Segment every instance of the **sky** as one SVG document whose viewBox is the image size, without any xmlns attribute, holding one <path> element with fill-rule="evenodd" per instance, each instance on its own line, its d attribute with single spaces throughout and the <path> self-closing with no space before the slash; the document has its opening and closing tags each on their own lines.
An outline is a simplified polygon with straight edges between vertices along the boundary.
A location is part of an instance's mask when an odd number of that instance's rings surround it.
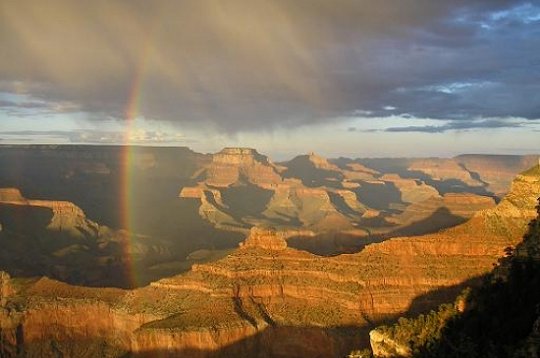
<svg viewBox="0 0 540 358">
<path fill-rule="evenodd" d="M 430 156 L 450 156 L 463 153 L 521 154 L 540 153 L 540 3 L 531 1 L 335 0 L 187 0 L 181 1 L 109 0 L 105 1 L 49 0 L 21 0 L 0 2 L 0 143 L 121 144 L 188 146 L 200 152 L 214 152 L 225 146 L 250 146 L 279 160 L 312 151 L 331 157 Z"/>
</svg>

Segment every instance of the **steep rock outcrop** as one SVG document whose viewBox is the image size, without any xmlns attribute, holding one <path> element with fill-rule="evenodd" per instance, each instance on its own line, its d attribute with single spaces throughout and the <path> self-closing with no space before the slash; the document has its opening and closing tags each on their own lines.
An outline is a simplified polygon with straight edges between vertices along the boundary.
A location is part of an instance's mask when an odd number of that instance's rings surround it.
<svg viewBox="0 0 540 358">
<path fill-rule="evenodd" d="M 250 231 L 248 238 L 244 242 L 240 244 L 240 248 L 250 248 L 257 247 L 262 249 L 278 251 L 283 250 L 287 248 L 286 237 L 286 233 L 276 231 L 276 229 L 271 228 L 267 228 L 253 227 Z"/>
<path fill-rule="evenodd" d="M 211 186 L 222 187 L 226 187 L 235 183 L 241 180 L 245 180 L 249 182 L 260 186 L 269 188 L 281 182 L 281 177 L 274 166 L 267 157 L 260 154 L 254 149 L 248 148 L 225 148 L 221 151 L 213 155 L 212 161 L 208 166 L 205 173 L 206 179 L 206 183 Z"/>
<path fill-rule="evenodd" d="M 24 198 L 19 189 L 11 188 L 2 188 L 0 191 L 0 205 L 11 205 L 27 207 L 34 207 L 50 209 L 52 212 L 52 217 L 47 227 L 49 229 L 68 233 L 76 237 L 84 237 L 89 235 L 96 236 L 100 229 L 99 225 L 87 219 L 85 213 L 77 206 L 73 203 L 65 201 L 31 200 Z"/>
</svg>

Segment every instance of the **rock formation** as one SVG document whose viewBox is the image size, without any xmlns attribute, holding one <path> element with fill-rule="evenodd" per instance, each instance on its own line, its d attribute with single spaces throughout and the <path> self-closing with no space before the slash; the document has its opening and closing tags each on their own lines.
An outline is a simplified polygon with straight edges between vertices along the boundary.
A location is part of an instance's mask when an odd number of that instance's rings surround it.
<svg viewBox="0 0 540 358">
<path fill-rule="evenodd" d="M 26 200 L 22 195 L 19 189 L 15 188 L 0 188 L 0 202 L 9 203 L 26 203 Z"/>
<path fill-rule="evenodd" d="M 10 205 L 50 209 L 52 213 L 52 217 L 47 226 L 48 229 L 63 232 L 67 232 L 73 236 L 82 238 L 88 235 L 92 235 L 97 236 L 100 229 L 99 225 L 87 219 L 83 211 L 77 206 L 71 202 L 63 201 L 35 200 L 29 200 L 23 197 L 19 189 L 13 188 L 0 188 L 0 205 Z"/>
<path fill-rule="evenodd" d="M 247 148 L 225 148 L 221 151 L 213 155 L 212 161 L 205 170 L 206 182 L 209 186 L 226 187 L 243 180 L 264 187 L 270 187 L 281 182 L 281 178 L 277 172 L 276 167 L 270 162 L 268 158 L 258 153 L 255 149 Z"/>
<path fill-rule="evenodd" d="M 250 230 L 250 234 L 244 242 L 240 244 L 240 248 L 244 248 L 244 249 L 257 247 L 263 249 L 268 250 L 279 251 L 283 250 L 287 248 L 286 237 L 285 232 L 279 232 L 272 228 L 264 228 L 254 227 Z"/>
<path fill-rule="evenodd" d="M 472 186 L 481 186 L 482 184 L 478 179 L 473 178 L 472 174 L 464 168 L 459 163 L 452 159 L 423 159 L 414 161 L 410 167 L 409 165 L 409 170 L 422 172 L 437 181 L 452 180 L 452 179 L 459 180 L 465 184 Z"/>
<path fill-rule="evenodd" d="M 439 197 L 439 192 L 434 188 L 418 180 L 412 179 L 406 179 L 402 178 L 397 174 L 386 174 L 380 177 L 381 182 L 382 181 L 391 183 L 399 189 L 401 193 L 401 200 L 406 203 L 413 203 L 423 201 L 433 197 Z"/>
<path fill-rule="evenodd" d="M 179 198 L 200 200 L 199 214 L 216 228 L 225 230 L 245 233 L 254 225 L 268 225 L 283 229 L 304 228 L 322 233 L 337 232 L 352 234 L 355 230 L 358 237 L 372 236 L 377 237 L 401 234 L 411 235 L 431 232 L 460 223 L 470 218 L 475 211 L 491 207 L 494 203 L 486 188 L 486 183 L 474 172 L 469 172 L 464 164 L 455 159 L 432 159 L 403 161 L 407 171 L 397 168 L 395 172 L 381 172 L 354 161 L 342 159 L 331 162 L 313 153 L 297 157 L 279 167 L 271 163 L 267 158 L 248 148 L 227 148 L 213 155 L 212 162 L 194 176 L 198 179 L 197 185 L 182 187 Z M 239 195 L 249 196 L 252 204 L 231 199 Z M 508 174 L 520 166 L 514 165 Z M 473 165 L 477 162 L 469 160 L 468 164 Z M 239 203 L 245 206 L 236 207 Z"/>
</svg>

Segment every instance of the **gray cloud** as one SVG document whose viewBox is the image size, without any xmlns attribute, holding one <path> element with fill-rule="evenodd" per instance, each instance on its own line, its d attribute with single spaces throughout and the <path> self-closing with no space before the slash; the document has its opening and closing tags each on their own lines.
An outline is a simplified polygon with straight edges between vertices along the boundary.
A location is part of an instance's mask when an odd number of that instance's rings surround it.
<svg viewBox="0 0 540 358">
<path fill-rule="evenodd" d="M 399 127 L 391 127 L 380 130 L 367 130 L 373 132 L 379 131 L 390 132 L 412 132 L 435 133 L 441 133 L 452 130 L 462 130 L 483 129 L 506 128 L 516 128 L 531 124 L 523 120 L 518 121 L 507 119 L 509 120 L 499 119 L 488 119 L 484 120 L 462 121 L 452 121 L 442 125 L 407 126 Z"/>
<path fill-rule="evenodd" d="M 339 0 L 252 0 L 130 1 L 23 0 L 2 3 L 0 14 L 0 41 L 2 48 L 0 59 L 0 91 L 25 95 L 37 102 L 72 104 L 56 110 L 87 112 L 89 120 L 126 117 L 126 112 L 139 114 L 148 118 L 180 123 L 187 126 L 204 126 L 228 132 L 284 127 L 323 121 L 333 117 L 352 115 L 361 107 L 364 115 L 385 116 L 391 107 L 412 116 L 464 120 L 474 117 L 540 117 L 540 22 L 532 15 L 540 13 L 540 9 L 521 1 L 486 0 L 466 1 L 402 0 L 398 2 Z M 10 111 L 14 106 L 0 103 L 0 108 Z"/>
<path fill-rule="evenodd" d="M 124 143 L 127 135 L 129 140 L 130 144 L 166 144 L 193 143 L 193 141 L 179 133 L 162 132 L 139 129 L 128 134 L 122 131 L 79 130 L 43 130 L 0 131 L 0 140 L 14 142 L 18 142 L 22 141 L 29 142 L 37 142 L 51 140 L 57 140 L 68 143 L 91 144 L 113 144 Z"/>
</svg>

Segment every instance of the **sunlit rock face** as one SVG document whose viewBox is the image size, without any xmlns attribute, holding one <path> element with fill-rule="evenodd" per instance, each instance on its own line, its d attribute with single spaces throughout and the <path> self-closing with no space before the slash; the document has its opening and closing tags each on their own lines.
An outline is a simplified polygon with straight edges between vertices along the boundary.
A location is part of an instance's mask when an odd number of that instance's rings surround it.
<svg viewBox="0 0 540 358">
<path fill-rule="evenodd" d="M 271 187 L 276 184 L 281 182 L 281 178 L 277 171 L 275 166 L 270 162 L 268 158 L 258 153 L 255 149 L 247 148 L 226 148 L 212 156 L 212 161 L 206 170 L 206 183 L 211 186 L 226 187 L 237 182 L 242 180 L 265 187 Z"/>
<path fill-rule="evenodd" d="M 246 233 L 252 226 L 267 225 L 279 228 L 305 228 L 319 233 L 340 232 L 346 235 L 355 235 L 359 238 L 418 234 L 427 233 L 462 223 L 479 210 L 487 209 L 495 205 L 496 193 L 490 191 L 490 175 L 484 180 L 481 174 L 468 170 L 466 164 L 472 165 L 483 173 L 488 173 L 490 165 L 500 166 L 500 162 L 514 163 L 497 180 L 498 186 L 527 161 L 527 157 L 513 157 L 509 159 L 487 156 L 467 156 L 445 159 L 440 158 L 391 160 L 387 159 L 353 160 L 344 158 L 329 160 L 313 153 L 298 156 L 289 161 L 275 165 L 266 157 L 249 148 L 226 148 L 212 156 L 212 161 L 193 176 L 196 185 L 182 187 L 178 194 L 181 199 L 196 199 L 200 200 L 199 215 L 216 228 L 230 231 Z M 341 252 L 349 252 L 355 250 L 352 246 Z"/>
<path fill-rule="evenodd" d="M 26 202 L 26 200 L 22 195 L 22 194 L 18 188 L 0 188 L 0 201 L 3 202 L 22 203 Z"/>
<path fill-rule="evenodd" d="M 373 330 L 369 332 L 370 339 L 370 343 L 373 354 L 376 357 L 382 358 L 387 357 L 391 358 L 394 357 L 411 357 L 412 355 L 410 348 L 397 342 L 392 338 L 377 330 Z"/>
<path fill-rule="evenodd" d="M 408 168 L 410 171 L 423 173 L 431 179 L 442 183 L 446 182 L 450 184 L 466 185 L 472 188 L 483 188 L 487 191 L 499 197 L 503 197 L 506 193 L 515 175 L 537 164 L 538 156 L 534 155 L 517 156 L 509 155 L 502 156 L 496 155 L 460 155 L 453 158 L 447 159 L 436 158 L 412 160 Z"/>
<path fill-rule="evenodd" d="M 257 247 L 263 249 L 270 250 L 279 251 L 283 250 L 287 248 L 286 237 L 286 233 L 282 232 L 278 232 L 272 228 L 265 228 L 253 227 L 250 231 L 248 238 L 242 243 L 241 243 L 240 247 L 245 249 Z"/>
<path fill-rule="evenodd" d="M 52 214 L 50 220 L 47 224 L 46 228 L 53 231 L 64 232 L 74 237 L 83 238 L 87 236 L 99 236 L 100 232 L 105 233 L 106 228 L 102 228 L 97 224 L 87 219 L 83 210 L 73 203 L 66 201 L 38 200 L 32 199 L 26 199 L 22 194 L 18 188 L 0 188 L 0 204 L 4 207 L 18 207 L 31 209 L 36 207 L 36 210 L 44 209 Z M 18 219 L 23 221 L 23 218 Z"/>
<path fill-rule="evenodd" d="M 483 184 L 478 180 L 473 178 L 473 175 L 453 159 L 425 159 L 416 161 L 408 168 L 412 171 L 417 171 L 422 172 L 431 177 L 432 179 L 441 181 L 451 179 L 456 179 L 468 185 L 475 186 L 480 186 Z"/>
</svg>

